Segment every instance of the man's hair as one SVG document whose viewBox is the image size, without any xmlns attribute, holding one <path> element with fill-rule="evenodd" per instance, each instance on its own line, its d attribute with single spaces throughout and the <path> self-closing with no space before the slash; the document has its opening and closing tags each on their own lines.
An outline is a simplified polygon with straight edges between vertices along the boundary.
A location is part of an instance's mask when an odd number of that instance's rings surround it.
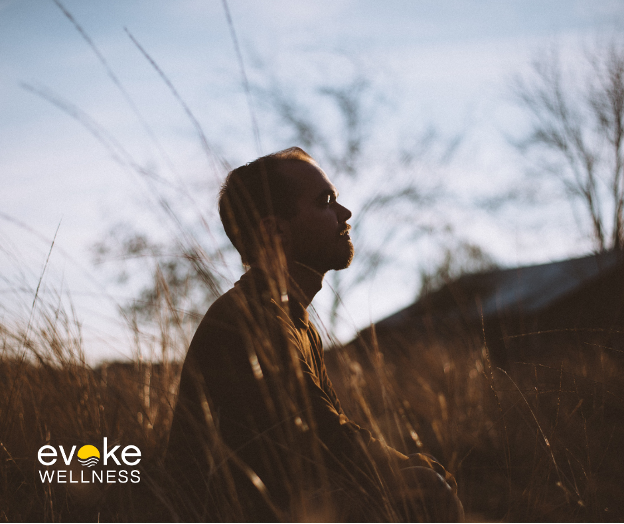
<svg viewBox="0 0 624 524">
<path fill-rule="evenodd" d="M 317 165 L 314 159 L 299 147 L 292 147 L 257 159 L 229 172 L 221 188 L 218 202 L 219 214 L 227 236 L 240 254 L 244 264 L 254 263 L 257 250 L 261 245 L 261 240 L 258 236 L 258 226 L 262 219 L 272 216 L 288 219 L 296 215 L 300 187 L 295 178 L 287 176 L 284 166 L 289 162 L 296 161 Z"/>
</svg>

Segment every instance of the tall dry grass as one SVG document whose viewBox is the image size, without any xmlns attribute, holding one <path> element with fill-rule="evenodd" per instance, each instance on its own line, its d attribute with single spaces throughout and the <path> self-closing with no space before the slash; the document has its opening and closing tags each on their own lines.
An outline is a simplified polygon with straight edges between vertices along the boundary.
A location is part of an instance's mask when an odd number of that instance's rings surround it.
<svg viewBox="0 0 624 524">
<path fill-rule="evenodd" d="M 353 345 L 333 356 L 332 374 L 342 374 L 339 384 L 342 396 L 350 401 L 349 408 L 355 418 L 376 428 L 392 445 L 405 452 L 428 451 L 436 455 L 457 477 L 460 497 L 470 517 L 481 520 L 524 521 L 620 521 L 624 516 L 624 382 L 624 356 L 619 348 L 623 333 L 601 333 L 594 344 L 569 344 L 569 333 L 548 334 L 551 347 L 539 355 L 509 364 L 508 370 L 492 366 L 486 342 L 476 329 L 473 334 L 466 331 L 452 340 L 405 340 L 397 345 L 397 338 L 375 340 L 367 345 Z"/>
<path fill-rule="evenodd" d="M 326 357 L 331 378 L 348 415 L 403 452 L 432 452 L 457 477 L 460 497 L 470 519 L 498 521 L 615 521 L 624 519 L 624 410 L 623 359 L 615 347 L 601 344 L 558 347 L 529 361 L 512 363 L 506 371 L 492 367 L 481 333 L 465 333 L 455 341 L 422 341 L 405 339 L 399 346 L 374 338 L 367 344 L 331 349 Z M 175 486 L 168 485 L 162 466 L 180 369 L 179 362 L 139 360 L 88 367 L 77 321 L 63 310 L 40 307 L 36 317 L 22 326 L 0 324 L 0 519 L 7 521 L 156 521 L 177 520 Z M 41 483 L 38 476 L 37 450 L 44 444 L 80 445 L 101 442 L 104 436 L 114 443 L 138 445 L 142 451 L 142 483 L 80 486 Z"/>
<path fill-rule="evenodd" d="M 333 348 L 326 356 L 331 379 L 349 416 L 403 452 L 431 451 L 457 477 L 460 497 L 470 519 L 498 521 L 624 521 L 624 397 L 622 352 L 607 344 L 564 343 L 535 359 L 512 364 L 504 372 L 491 365 L 486 341 L 478 329 L 447 340 L 422 341 L 414 337 L 391 342 L 373 339 L 364 347 Z M 162 466 L 181 364 L 169 358 L 178 352 L 168 319 L 181 317 L 178 312 L 166 309 L 173 304 L 165 299 L 153 319 L 160 319 L 160 358 L 106 364 L 93 368 L 86 364 L 84 344 L 76 316 L 60 307 L 38 303 L 31 317 L 18 323 L 0 320 L 0 521 L 158 521 L 178 519 L 176 487 L 168 483 Z M 80 486 L 41 483 L 38 476 L 37 450 L 44 444 L 81 445 L 101 442 L 105 436 L 112 442 L 137 444 L 143 453 L 141 483 Z M 82 122 L 119 162 L 149 179 L 120 145 L 112 148 L 86 116 L 44 91 L 25 86 Z M 199 124 L 166 76 L 131 36 L 186 112 L 210 161 L 215 157 Z M 55 0 L 102 61 L 103 57 L 92 41 L 59 1 Z M 116 76 L 103 60 L 107 73 L 127 97 Z M 138 336 L 137 325 L 128 327 Z"/>
<path fill-rule="evenodd" d="M 142 450 L 144 467 L 143 486 L 150 483 L 150 471 L 158 471 L 158 461 L 164 452 L 175 396 L 179 366 L 173 362 L 156 363 L 140 359 L 130 362 L 104 363 L 94 369 L 86 363 L 79 322 L 62 310 L 48 308 L 44 305 L 37 309 L 39 316 L 22 325 L 0 323 L 0 521 L 37 521 L 160 520 L 159 514 L 154 512 L 154 504 L 158 502 L 157 489 L 146 496 L 142 485 L 132 491 L 120 484 L 99 486 L 94 485 L 42 484 L 37 470 L 44 469 L 37 461 L 37 450 L 45 444 L 82 447 L 85 443 L 100 446 L 105 436 L 113 443 L 135 444 Z"/>
</svg>

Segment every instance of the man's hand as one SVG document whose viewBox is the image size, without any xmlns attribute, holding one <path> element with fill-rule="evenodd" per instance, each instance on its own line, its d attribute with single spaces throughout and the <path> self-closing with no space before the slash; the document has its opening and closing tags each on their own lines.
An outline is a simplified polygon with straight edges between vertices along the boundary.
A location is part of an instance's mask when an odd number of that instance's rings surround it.
<svg viewBox="0 0 624 524">
<path fill-rule="evenodd" d="M 457 492 L 457 483 L 453 475 L 449 472 L 431 455 L 422 453 L 417 453 L 408 455 L 409 461 L 407 467 L 427 467 L 432 469 L 441 476 L 450 487 L 455 495 Z"/>
</svg>

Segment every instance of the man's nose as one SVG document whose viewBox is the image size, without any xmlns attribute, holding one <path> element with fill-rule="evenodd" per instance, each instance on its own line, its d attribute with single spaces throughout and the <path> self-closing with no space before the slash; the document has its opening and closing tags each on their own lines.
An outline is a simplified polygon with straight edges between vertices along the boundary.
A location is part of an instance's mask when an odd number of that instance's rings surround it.
<svg viewBox="0 0 624 524">
<path fill-rule="evenodd" d="M 339 222 L 345 222 L 351 218 L 352 214 L 350 210 L 343 206 L 339 204 L 338 203 L 339 208 L 338 219 L 339 217 Z"/>
</svg>

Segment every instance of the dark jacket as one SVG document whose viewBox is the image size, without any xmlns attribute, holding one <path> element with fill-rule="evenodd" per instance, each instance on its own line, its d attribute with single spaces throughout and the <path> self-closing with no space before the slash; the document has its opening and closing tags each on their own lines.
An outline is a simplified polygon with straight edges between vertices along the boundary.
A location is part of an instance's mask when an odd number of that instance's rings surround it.
<svg viewBox="0 0 624 524">
<path fill-rule="evenodd" d="M 260 270 L 252 269 L 209 308 L 192 341 L 184 363 L 165 463 L 181 493 L 186 518 L 237 520 L 294 519 L 298 506 L 312 493 L 344 489 L 348 485 L 360 490 L 374 490 L 379 468 L 387 468 L 392 455 L 404 457 L 388 448 L 346 417 L 326 372 L 321 339 L 306 310 L 294 298 L 282 301 L 273 284 Z"/>
</svg>

